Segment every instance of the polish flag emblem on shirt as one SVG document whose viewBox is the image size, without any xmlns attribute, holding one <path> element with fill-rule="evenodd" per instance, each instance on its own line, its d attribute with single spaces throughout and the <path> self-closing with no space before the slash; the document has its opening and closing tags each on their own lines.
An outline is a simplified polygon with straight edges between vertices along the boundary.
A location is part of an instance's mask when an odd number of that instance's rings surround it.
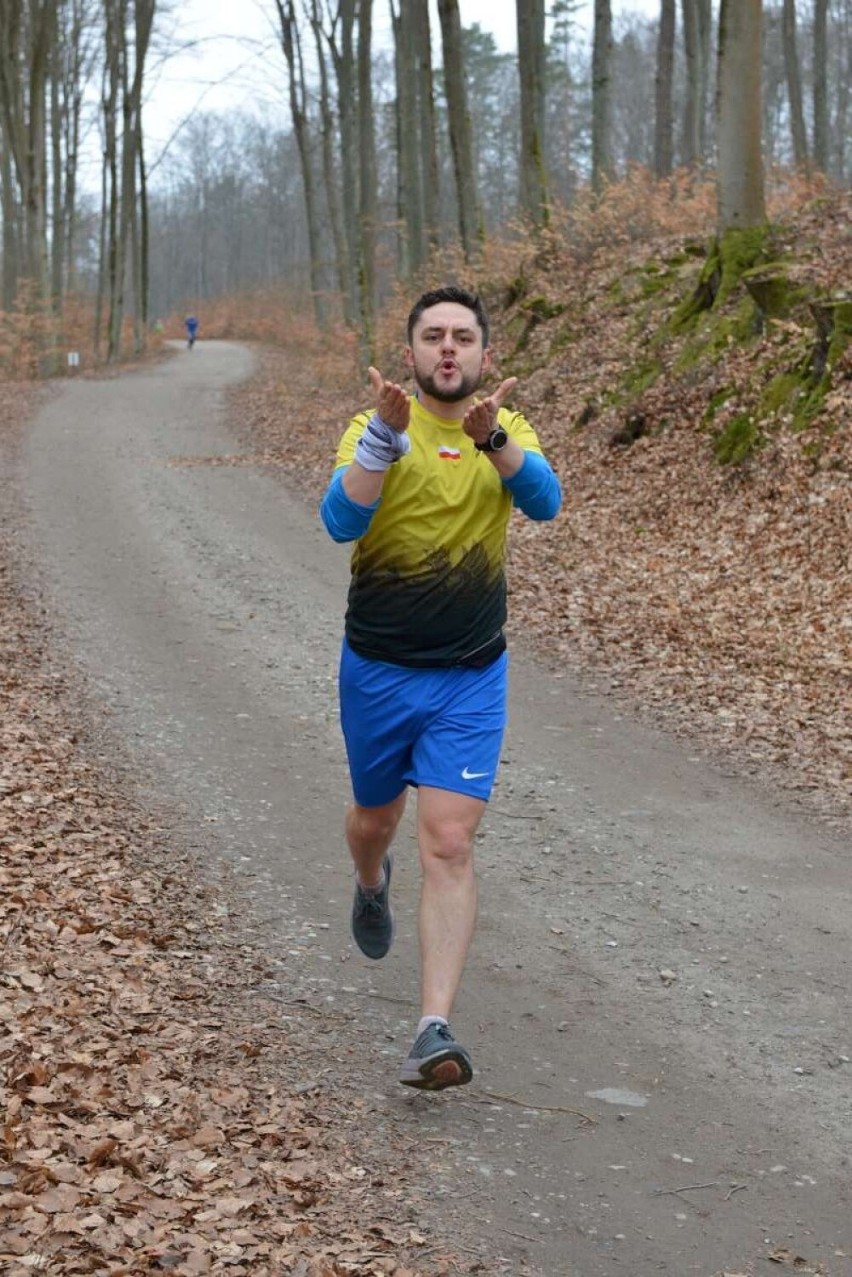
<svg viewBox="0 0 852 1277">
<path fill-rule="evenodd" d="M 461 458 L 461 454 L 460 449 L 442 444 L 438 449 L 438 456 L 443 459 L 458 460 Z"/>
</svg>

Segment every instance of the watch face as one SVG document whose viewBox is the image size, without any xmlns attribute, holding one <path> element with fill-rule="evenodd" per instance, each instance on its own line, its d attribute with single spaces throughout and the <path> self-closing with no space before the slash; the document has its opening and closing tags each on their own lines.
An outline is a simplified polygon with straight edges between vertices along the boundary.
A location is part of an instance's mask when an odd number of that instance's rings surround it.
<svg viewBox="0 0 852 1277">
<path fill-rule="evenodd" d="M 498 426 L 492 432 L 489 438 L 489 442 L 492 450 L 498 451 L 503 449 L 506 445 L 508 441 L 508 435 L 504 428 Z"/>
</svg>

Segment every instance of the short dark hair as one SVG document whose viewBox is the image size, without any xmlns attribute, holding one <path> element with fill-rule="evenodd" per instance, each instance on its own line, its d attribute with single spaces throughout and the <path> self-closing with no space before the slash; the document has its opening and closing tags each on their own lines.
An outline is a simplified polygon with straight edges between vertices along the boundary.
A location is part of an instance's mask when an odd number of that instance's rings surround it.
<svg viewBox="0 0 852 1277">
<path fill-rule="evenodd" d="M 415 303 L 410 312 L 407 323 L 407 334 L 408 344 L 411 344 L 415 327 L 422 314 L 426 309 L 444 302 L 452 302 L 465 307 L 473 313 L 482 332 L 483 347 L 487 347 L 489 339 L 489 321 L 480 297 L 460 287 L 449 285 L 423 293 Z"/>
</svg>

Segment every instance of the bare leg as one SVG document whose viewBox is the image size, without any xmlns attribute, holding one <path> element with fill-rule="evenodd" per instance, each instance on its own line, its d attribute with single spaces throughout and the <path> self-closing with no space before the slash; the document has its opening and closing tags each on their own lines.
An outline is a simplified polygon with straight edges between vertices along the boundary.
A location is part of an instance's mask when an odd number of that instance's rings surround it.
<svg viewBox="0 0 852 1277">
<path fill-rule="evenodd" d="M 444 790 L 423 786 L 418 790 L 418 833 L 423 876 L 420 907 L 420 937 L 422 1014 L 449 1017 L 462 975 L 475 924 L 477 893 L 473 862 L 473 839 L 486 805 L 484 801 Z"/>
<path fill-rule="evenodd" d="M 394 801 L 381 807 L 363 807 L 354 802 L 346 812 L 346 837 L 350 852 L 355 865 L 358 882 L 365 887 L 376 886 L 381 879 L 383 862 L 404 811 L 408 790 L 404 790 Z"/>
</svg>

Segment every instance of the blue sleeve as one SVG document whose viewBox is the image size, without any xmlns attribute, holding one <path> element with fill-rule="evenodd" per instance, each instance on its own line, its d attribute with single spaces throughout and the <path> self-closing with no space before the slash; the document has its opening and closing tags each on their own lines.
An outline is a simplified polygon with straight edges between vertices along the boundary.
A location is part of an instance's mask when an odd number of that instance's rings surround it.
<svg viewBox="0 0 852 1277">
<path fill-rule="evenodd" d="M 519 471 L 511 478 L 503 479 L 504 486 L 511 492 L 516 506 L 531 519 L 542 521 L 553 519 L 561 507 L 562 495 L 561 486 L 558 478 L 545 458 L 537 452 L 525 451 L 525 459 Z"/>
<path fill-rule="evenodd" d="M 320 504 L 320 515 L 327 530 L 334 541 L 343 543 L 356 540 L 366 532 L 369 527 L 373 514 L 380 504 L 380 500 L 366 507 L 351 500 L 342 485 L 342 481 L 346 466 L 335 471 Z"/>
</svg>

